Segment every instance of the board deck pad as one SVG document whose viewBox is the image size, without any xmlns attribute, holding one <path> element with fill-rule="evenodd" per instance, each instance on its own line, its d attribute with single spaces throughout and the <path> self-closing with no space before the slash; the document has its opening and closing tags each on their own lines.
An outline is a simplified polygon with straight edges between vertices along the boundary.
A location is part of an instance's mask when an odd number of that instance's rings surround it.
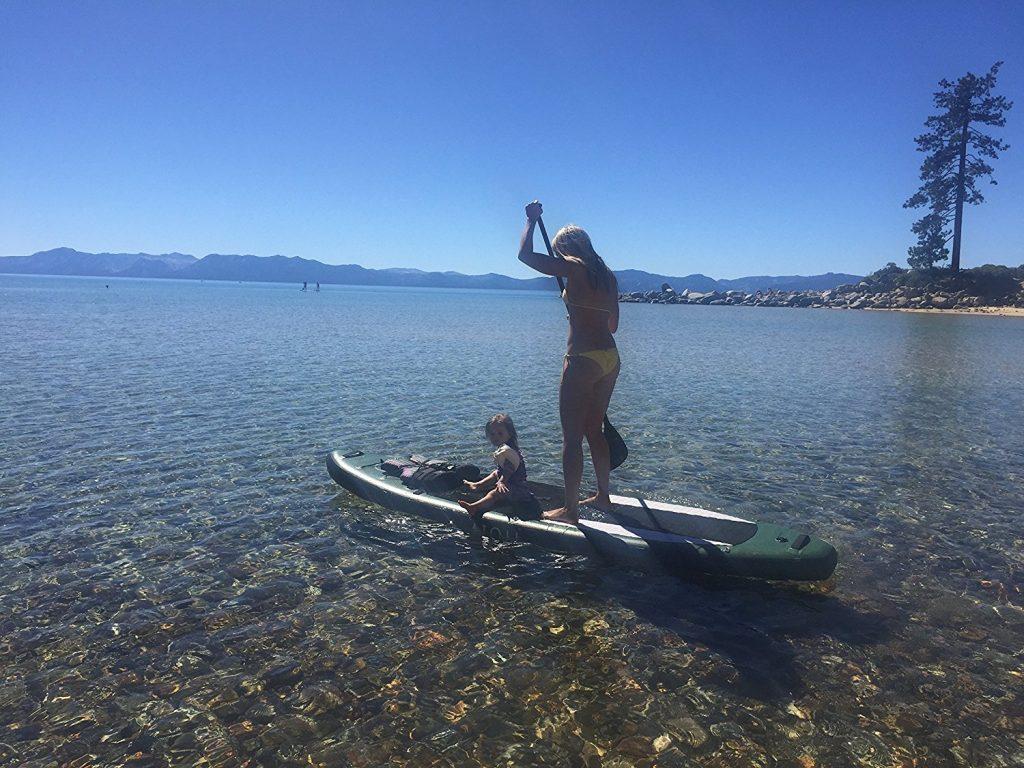
<svg viewBox="0 0 1024 768">
<path fill-rule="evenodd" d="M 715 543 L 738 544 L 752 537 L 758 528 L 756 522 L 718 512 L 700 508 L 650 500 L 638 497 L 611 494 L 613 506 L 611 512 L 585 506 L 580 507 L 580 520 L 602 523 L 613 522 L 628 528 L 637 528 L 680 536 L 689 539 L 700 539 Z M 528 483 L 540 502 L 543 509 L 557 508 L 563 504 L 563 488 L 548 483 L 529 481 Z M 469 493 L 457 493 L 459 498 L 474 499 L 480 496 Z"/>
<path fill-rule="evenodd" d="M 604 513 L 622 525 L 632 525 L 656 531 L 733 545 L 738 544 L 754 536 L 758 527 L 755 522 L 705 509 L 649 500 L 639 497 L 620 496 L 612 494 L 611 498 L 613 506 L 611 511 Z"/>
</svg>

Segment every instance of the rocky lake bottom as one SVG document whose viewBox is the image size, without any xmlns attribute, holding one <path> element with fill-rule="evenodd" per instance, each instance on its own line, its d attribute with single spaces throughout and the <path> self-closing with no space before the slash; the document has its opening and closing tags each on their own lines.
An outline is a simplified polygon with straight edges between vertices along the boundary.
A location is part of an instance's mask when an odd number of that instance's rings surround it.
<svg viewBox="0 0 1024 768">
<path fill-rule="evenodd" d="M 677 766 L 1018 766 L 1024 761 L 1024 326 L 1016 318 L 880 313 L 813 313 L 624 305 L 618 340 L 625 366 L 610 410 L 632 453 L 614 478 L 616 489 L 811 529 L 841 551 L 836 576 L 818 585 L 653 577 L 519 545 L 494 545 L 362 502 L 332 484 L 323 465 L 328 449 L 355 447 L 486 461 L 483 422 L 500 410 L 514 417 L 533 478 L 558 480 L 556 389 L 566 327 L 557 297 L 494 292 L 327 288 L 315 295 L 280 286 L 0 276 L 0 427 L 4 449 L 0 480 L 0 765 L 23 766 Z"/>
</svg>

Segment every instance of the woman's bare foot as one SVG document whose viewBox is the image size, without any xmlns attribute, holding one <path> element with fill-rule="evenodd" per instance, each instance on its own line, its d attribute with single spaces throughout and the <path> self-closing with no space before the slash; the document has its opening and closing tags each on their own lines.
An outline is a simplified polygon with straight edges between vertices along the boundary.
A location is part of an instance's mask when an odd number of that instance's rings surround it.
<svg viewBox="0 0 1024 768">
<path fill-rule="evenodd" d="M 571 512 L 564 507 L 544 512 L 542 516 L 545 520 L 561 522 L 576 525 L 578 522 L 578 514 Z"/>
<path fill-rule="evenodd" d="M 613 506 L 608 493 L 599 492 L 581 501 L 581 505 L 589 506 L 604 512 L 609 513 L 613 511 Z"/>
<path fill-rule="evenodd" d="M 477 512 L 477 507 L 475 503 L 468 502 L 460 499 L 456 501 L 464 510 L 472 515 Z"/>
</svg>

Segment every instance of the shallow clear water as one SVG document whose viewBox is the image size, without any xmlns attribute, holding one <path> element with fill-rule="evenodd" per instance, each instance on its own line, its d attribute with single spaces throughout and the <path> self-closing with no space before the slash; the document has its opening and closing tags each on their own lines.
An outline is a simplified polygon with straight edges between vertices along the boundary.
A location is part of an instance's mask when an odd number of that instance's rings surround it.
<svg viewBox="0 0 1024 768">
<path fill-rule="evenodd" d="M 363 503 L 330 483 L 323 457 L 333 447 L 432 453 L 486 461 L 482 424 L 496 410 L 513 414 L 535 479 L 559 479 L 556 398 L 565 316 L 555 295 L 326 287 L 317 295 L 291 286 L 2 276 L 0 294 L 0 765 L 431 765 L 1010 766 L 1024 763 L 1024 320 L 1009 318 L 625 304 L 619 341 L 625 365 L 610 413 L 631 447 L 631 460 L 615 473 L 616 488 L 812 529 L 840 548 L 840 565 L 832 584 L 807 587 L 709 579 L 653 578 L 523 546 L 479 544 L 451 531 Z"/>
</svg>

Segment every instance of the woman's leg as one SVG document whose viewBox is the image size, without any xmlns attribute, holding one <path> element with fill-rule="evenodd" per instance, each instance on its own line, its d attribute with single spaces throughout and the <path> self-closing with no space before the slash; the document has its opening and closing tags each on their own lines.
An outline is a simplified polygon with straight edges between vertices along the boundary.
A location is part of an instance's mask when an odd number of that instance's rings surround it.
<svg viewBox="0 0 1024 768">
<path fill-rule="evenodd" d="M 586 415 L 588 411 L 595 374 L 599 369 L 591 360 L 567 357 L 564 364 L 559 396 L 560 414 L 563 433 L 563 472 L 565 495 L 564 507 L 545 512 L 543 518 L 575 523 L 578 519 L 579 491 L 582 478 L 583 462 L 582 443 L 584 436 Z"/>
<path fill-rule="evenodd" d="M 585 421 L 585 433 L 590 449 L 597 482 L 597 493 L 585 499 L 582 503 L 594 506 L 605 511 L 611 511 L 611 504 L 609 496 L 610 478 L 610 460 L 608 444 L 603 432 L 603 423 L 620 368 L 618 364 L 615 369 L 594 384 Z"/>
</svg>

